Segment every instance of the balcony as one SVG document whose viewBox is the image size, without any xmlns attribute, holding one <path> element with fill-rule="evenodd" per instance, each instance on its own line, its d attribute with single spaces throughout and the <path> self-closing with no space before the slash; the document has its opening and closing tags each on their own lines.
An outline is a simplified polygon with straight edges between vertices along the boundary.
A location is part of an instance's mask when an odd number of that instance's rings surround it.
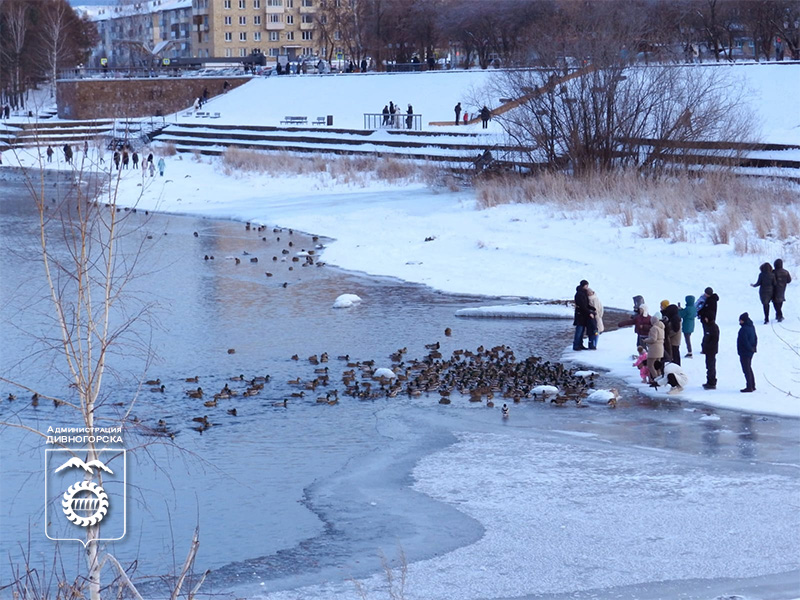
<svg viewBox="0 0 800 600">
<path fill-rule="evenodd" d="M 304 22 L 301 21 L 299 25 L 300 30 L 303 31 L 311 30 L 315 29 L 316 25 L 316 23 L 312 21 L 313 22 L 308 23 Z"/>
<path fill-rule="evenodd" d="M 270 31 L 281 30 L 285 29 L 285 23 L 282 21 L 276 22 L 272 22 L 267 19 L 265 26 L 266 30 Z"/>
<path fill-rule="evenodd" d="M 282 14 L 284 11 L 284 7 L 283 5 L 277 6 L 273 6 L 267 5 L 266 8 L 266 14 Z"/>
</svg>

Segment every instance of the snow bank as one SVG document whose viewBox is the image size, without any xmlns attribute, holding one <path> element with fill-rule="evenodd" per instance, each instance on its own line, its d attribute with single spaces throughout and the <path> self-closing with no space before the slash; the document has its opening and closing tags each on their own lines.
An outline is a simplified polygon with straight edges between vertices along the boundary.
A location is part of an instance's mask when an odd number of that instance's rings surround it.
<svg viewBox="0 0 800 600">
<path fill-rule="evenodd" d="M 352 294 L 343 294 L 338 296 L 333 304 L 333 308 L 349 308 L 361 302 L 362 300 L 358 295 Z"/>
<path fill-rule="evenodd" d="M 496 318 L 538 318 L 571 319 L 574 317 L 574 308 L 566 305 L 535 303 L 528 303 L 520 305 L 502 305 L 460 309 L 454 315 L 461 317 Z"/>
</svg>

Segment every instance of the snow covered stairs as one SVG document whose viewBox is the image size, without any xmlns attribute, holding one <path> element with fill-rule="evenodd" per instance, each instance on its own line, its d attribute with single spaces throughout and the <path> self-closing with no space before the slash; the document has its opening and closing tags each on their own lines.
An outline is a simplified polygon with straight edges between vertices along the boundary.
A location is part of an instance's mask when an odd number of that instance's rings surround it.
<svg viewBox="0 0 800 600">
<path fill-rule="evenodd" d="M 173 143 L 180 152 L 198 152 L 211 155 L 220 155 L 229 147 L 277 151 L 375 155 L 401 158 L 455 163 L 469 166 L 488 146 L 495 153 L 514 152 L 514 148 L 498 145 L 495 137 L 472 133 L 392 131 L 383 130 L 377 131 L 342 129 L 283 128 L 268 126 L 250 126 L 182 123 L 170 125 L 154 137 L 156 141 Z"/>
<path fill-rule="evenodd" d="M 50 121 L 42 122 L 32 120 L 23 122 L 9 122 L 5 124 L 5 128 L 0 130 L 0 141 L 4 141 L 11 147 L 24 147 L 48 145 L 61 146 L 66 143 L 75 144 L 91 141 L 100 136 L 108 136 L 113 128 L 114 121 L 110 120 L 76 121 Z"/>
</svg>

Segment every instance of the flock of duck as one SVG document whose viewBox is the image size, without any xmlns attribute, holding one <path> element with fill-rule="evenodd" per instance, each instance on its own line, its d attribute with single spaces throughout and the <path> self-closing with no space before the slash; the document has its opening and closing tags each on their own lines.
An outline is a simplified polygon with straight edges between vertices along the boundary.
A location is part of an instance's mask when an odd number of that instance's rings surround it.
<svg viewBox="0 0 800 600">
<path fill-rule="evenodd" d="M 312 266 L 321 267 L 326 264 L 318 259 L 316 252 L 325 246 L 319 242 L 319 236 L 312 236 L 311 240 L 315 248 L 297 248 L 292 239 L 294 233 L 292 229 L 273 228 L 272 232 L 275 242 L 281 243 L 281 234 L 289 237 L 284 240 L 286 246 L 280 250 L 280 254 L 272 254 L 271 263 L 293 263 L 288 266 L 288 271 L 293 271 L 296 264 L 302 267 Z M 259 257 L 245 251 L 241 255 L 245 258 L 231 257 L 236 265 L 240 265 L 245 260 L 255 264 L 259 263 Z M 267 226 L 255 226 L 248 222 L 245 226 L 245 230 L 260 233 L 267 233 Z M 215 260 L 215 256 L 207 254 L 203 256 L 205 261 Z M 273 277 L 274 273 L 270 271 L 265 271 L 265 276 L 269 278 Z M 270 242 L 264 234 L 260 239 L 264 242 Z M 289 282 L 283 282 L 282 287 L 287 287 Z M 199 237 L 199 233 L 195 231 L 192 236 Z"/>
<path fill-rule="evenodd" d="M 285 409 L 296 403 L 334 406 L 348 398 L 364 401 L 372 401 L 384 398 L 432 396 L 445 406 L 460 398 L 492 408 L 498 403 L 518 403 L 529 400 L 561 406 L 571 403 L 579 407 L 585 406 L 584 400 L 615 407 L 619 396 L 616 390 L 594 390 L 595 372 L 571 370 L 562 364 L 531 356 L 518 361 L 512 349 L 504 345 L 487 348 L 480 346 L 475 350 L 455 349 L 447 359 L 442 355 L 440 342 L 426 345 L 427 354 L 421 358 L 407 358 L 407 348 L 402 348 L 391 354 L 389 366 L 377 368 L 375 360 L 353 361 L 349 355 L 341 355 L 332 360 L 326 352 L 301 359 L 297 354 L 291 357 L 292 361 L 308 365 L 309 374 L 286 381 L 289 391 L 281 401 L 269 403 L 274 408 Z M 272 380 L 269 375 L 247 376 L 241 374 L 228 378 L 222 387 L 211 391 L 204 389 L 200 376 L 184 378 L 182 384 L 195 384 L 182 392 L 187 399 L 202 402 L 201 413 L 192 418 L 192 428 L 201 433 L 212 427 L 212 409 L 225 410 L 230 417 L 239 417 L 241 408 L 232 404 L 261 394 Z M 157 435 L 174 436 L 175 431 L 161 418 L 152 432 Z M 158 379 L 144 382 L 154 394 L 166 393 L 166 385 Z"/>
</svg>

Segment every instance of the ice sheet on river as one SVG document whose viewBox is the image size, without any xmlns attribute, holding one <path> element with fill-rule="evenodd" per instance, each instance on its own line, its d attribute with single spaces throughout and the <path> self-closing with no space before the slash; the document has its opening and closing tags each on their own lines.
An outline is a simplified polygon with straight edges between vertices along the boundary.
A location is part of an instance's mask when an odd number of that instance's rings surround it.
<svg viewBox="0 0 800 600">
<path fill-rule="evenodd" d="M 755 577 L 797 569 L 800 542 L 794 534 L 800 526 L 800 515 L 790 505 L 800 491 L 800 482 L 790 473 L 756 473 L 747 462 L 733 462 L 722 472 L 718 463 L 690 456 L 683 457 L 642 449 L 621 449 L 590 442 L 558 442 L 500 434 L 461 433 L 459 443 L 422 460 L 415 470 L 416 489 L 455 507 L 483 523 L 487 532 L 479 542 L 436 558 L 409 565 L 406 598 L 422 600 L 451 600 L 456 589 L 460 599 L 499 598 L 593 589 L 672 581 L 679 590 L 683 579 L 690 590 L 696 583 L 687 580 Z M 306 599 L 359 598 L 352 581 L 268 595 L 271 600 L 301 597 Z M 363 582 L 370 598 L 386 597 L 385 577 L 375 576 Z"/>
</svg>

